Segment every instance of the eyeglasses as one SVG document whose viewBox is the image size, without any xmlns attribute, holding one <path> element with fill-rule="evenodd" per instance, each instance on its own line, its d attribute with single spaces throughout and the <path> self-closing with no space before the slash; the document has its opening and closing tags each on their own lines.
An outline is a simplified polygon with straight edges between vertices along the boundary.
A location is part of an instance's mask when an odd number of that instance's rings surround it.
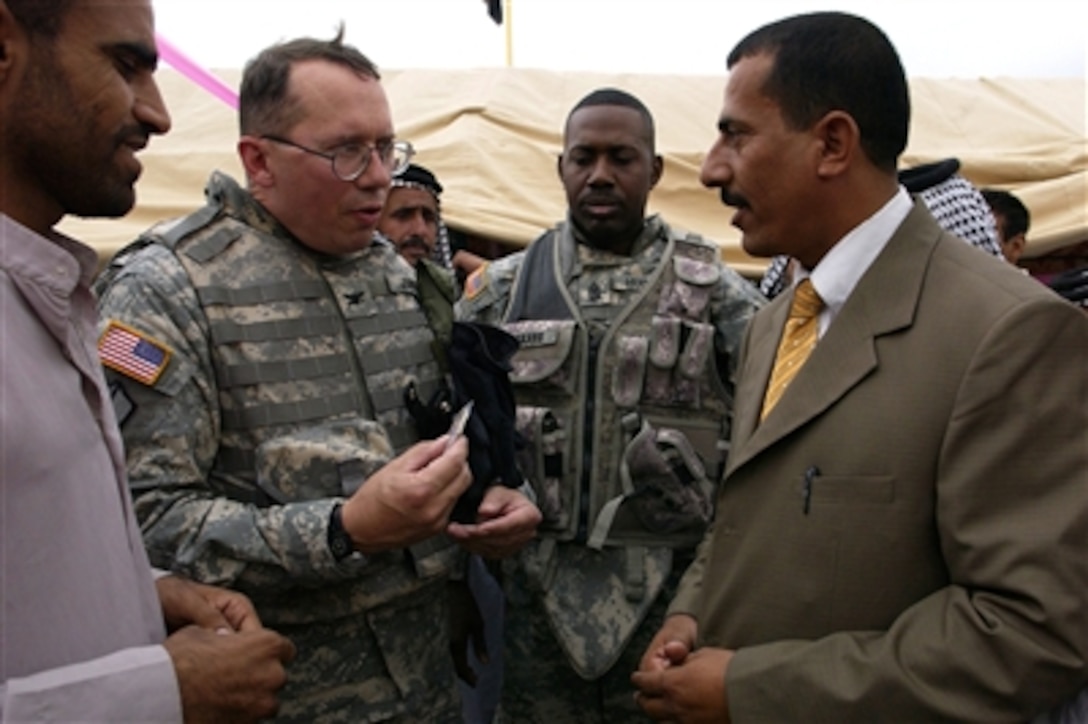
<svg viewBox="0 0 1088 724">
<path fill-rule="evenodd" d="M 337 147 L 330 152 L 324 152 L 307 147 L 285 138 L 273 135 L 265 134 L 261 138 L 298 149 L 307 153 L 327 159 L 331 162 L 332 170 L 336 177 L 347 182 L 354 181 L 366 172 L 373 154 L 375 153 L 385 169 L 395 176 L 403 172 L 409 164 L 414 154 L 413 146 L 408 141 L 383 141 L 373 146 L 362 143 L 348 143 Z"/>
</svg>

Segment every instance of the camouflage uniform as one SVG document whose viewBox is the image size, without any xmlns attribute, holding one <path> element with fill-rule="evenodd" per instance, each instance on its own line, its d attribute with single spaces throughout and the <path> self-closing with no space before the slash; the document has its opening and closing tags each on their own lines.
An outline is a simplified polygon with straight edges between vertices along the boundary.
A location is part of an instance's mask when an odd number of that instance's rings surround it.
<svg viewBox="0 0 1088 724">
<path fill-rule="evenodd" d="M 121 323 L 143 343 L 168 352 L 154 381 L 107 369 L 122 427 L 136 511 L 153 564 L 202 581 L 236 588 L 251 596 L 264 623 L 290 637 L 299 649 L 283 693 L 280 720 L 298 722 L 459 722 L 457 682 L 448 648 L 447 579 L 458 552 L 443 536 L 408 549 L 335 560 L 327 544 L 330 510 L 416 436 L 402 399 L 405 385 L 413 380 L 425 396 L 436 390 L 440 375 L 430 347 L 433 339 L 417 300 L 413 270 L 381 239 L 349 258 L 322 256 L 302 245 L 231 179 L 216 173 L 209 182 L 206 206 L 187 218 L 155 228 L 118 256 L 99 284 L 103 338 Z"/>
<path fill-rule="evenodd" d="M 521 348 L 513 360 L 519 431 L 529 442 L 521 461 L 544 517 L 538 536 L 507 568 L 506 662 L 501 719 L 510 722 L 598 722 L 645 721 L 633 701 L 629 676 L 662 621 L 668 601 L 711 515 L 714 490 L 725 459 L 732 386 L 730 380 L 744 328 L 763 300 L 754 286 L 720 263 L 717 248 L 694 235 L 676 234 L 656 216 L 649 218 L 629 257 L 594 249 L 576 239 L 568 221 L 545 234 L 527 250 L 493 262 L 467 282 L 457 316 L 500 325 L 519 338 Z"/>
</svg>

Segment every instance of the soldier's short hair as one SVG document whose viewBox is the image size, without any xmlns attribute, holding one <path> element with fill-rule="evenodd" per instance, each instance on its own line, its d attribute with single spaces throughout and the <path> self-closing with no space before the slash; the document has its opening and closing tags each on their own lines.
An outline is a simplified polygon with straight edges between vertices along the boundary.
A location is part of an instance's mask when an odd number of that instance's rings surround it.
<svg viewBox="0 0 1088 724">
<path fill-rule="evenodd" d="M 587 107 L 600 106 L 619 106 L 632 109 L 639 113 L 645 124 L 651 152 L 655 149 L 655 124 L 651 113 L 644 103 L 632 94 L 617 88 L 606 87 L 594 90 L 577 102 L 567 115 L 563 134 L 567 133 L 572 116 L 578 111 Z"/>
<path fill-rule="evenodd" d="M 298 119 L 302 111 L 288 93 L 291 68 L 296 64 L 308 60 L 322 60 L 350 69 L 361 77 L 381 80 L 376 64 L 356 48 L 343 42 L 345 26 L 341 23 L 333 40 L 320 40 L 307 37 L 295 39 L 269 46 L 245 64 L 239 95 L 239 123 L 241 135 L 282 134 Z"/>
</svg>

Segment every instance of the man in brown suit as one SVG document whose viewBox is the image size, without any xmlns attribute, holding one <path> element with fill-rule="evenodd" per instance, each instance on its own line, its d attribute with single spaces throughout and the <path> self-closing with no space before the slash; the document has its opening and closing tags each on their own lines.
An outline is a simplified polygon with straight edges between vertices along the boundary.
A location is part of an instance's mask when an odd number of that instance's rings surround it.
<svg viewBox="0 0 1088 724">
<path fill-rule="evenodd" d="M 817 345 L 773 408 L 765 409 L 764 395 L 794 292 L 785 292 L 753 319 L 741 354 L 731 451 L 714 521 L 662 627 L 633 677 L 640 704 L 651 717 L 677 722 L 1024 721 L 1070 697 L 1088 678 L 1088 320 L 1036 282 L 946 233 L 896 182 L 896 162 L 906 143 L 910 115 L 907 83 L 896 52 L 882 32 L 863 19 L 839 13 L 818 13 L 781 20 L 749 35 L 732 51 L 718 137 L 703 166 L 702 182 L 720 189 L 749 254 L 789 254 L 800 262 L 794 285 L 807 278 L 823 300 Z"/>
</svg>

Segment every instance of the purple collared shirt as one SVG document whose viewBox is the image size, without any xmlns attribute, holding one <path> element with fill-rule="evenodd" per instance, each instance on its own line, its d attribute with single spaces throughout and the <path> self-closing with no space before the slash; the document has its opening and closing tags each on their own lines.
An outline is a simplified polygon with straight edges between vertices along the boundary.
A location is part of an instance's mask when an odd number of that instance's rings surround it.
<svg viewBox="0 0 1088 724">
<path fill-rule="evenodd" d="M 122 445 L 96 352 L 94 299 L 89 287 L 97 264 L 93 250 L 59 235 L 46 239 L 0 213 L 0 596 L 0 722 L 35 721 L 181 722 L 181 704 L 173 666 L 162 644 L 165 634 L 161 610 L 126 485 Z"/>
</svg>

